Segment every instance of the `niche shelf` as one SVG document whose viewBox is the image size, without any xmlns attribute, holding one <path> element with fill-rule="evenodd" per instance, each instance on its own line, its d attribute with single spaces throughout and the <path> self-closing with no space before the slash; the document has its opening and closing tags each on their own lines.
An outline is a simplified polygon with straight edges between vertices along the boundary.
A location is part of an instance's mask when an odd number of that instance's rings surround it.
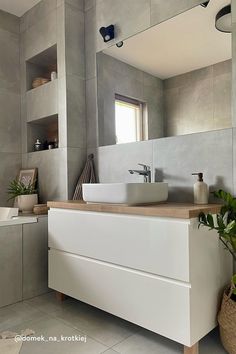
<svg viewBox="0 0 236 354">
<path fill-rule="evenodd" d="M 57 72 L 57 45 L 55 44 L 42 52 L 31 58 L 26 61 L 26 89 L 27 91 L 31 90 L 35 90 L 34 89 L 32 85 L 33 81 L 37 78 L 40 77 L 51 80 L 51 74 L 52 70 Z"/>
<path fill-rule="evenodd" d="M 34 145 L 37 139 L 39 139 L 41 143 L 52 142 L 57 142 L 57 148 L 58 146 L 58 115 L 56 114 L 57 115 L 53 115 L 30 122 L 27 123 L 27 130 L 28 152 L 35 152 L 34 147 Z M 47 150 L 49 151 L 45 145 L 44 147 L 44 151 Z"/>
<path fill-rule="evenodd" d="M 46 84 L 34 89 L 27 92 L 26 95 L 26 106 L 27 122 L 31 122 L 37 120 L 58 114 L 58 80 L 56 79 Z"/>
</svg>

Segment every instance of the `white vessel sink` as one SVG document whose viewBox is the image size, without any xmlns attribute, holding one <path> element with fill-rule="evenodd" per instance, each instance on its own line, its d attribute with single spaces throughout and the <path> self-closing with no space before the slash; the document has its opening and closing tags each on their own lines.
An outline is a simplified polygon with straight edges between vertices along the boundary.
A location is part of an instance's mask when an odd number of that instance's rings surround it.
<svg viewBox="0 0 236 354">
<path fill-rule="evenodd" d="M 9 220 L 14 217 L 18 216 L 18 212 L 19 210 L 20 209 L 16 208 L 0 207 L 0 218 L 1 222 L 3 220 Z"/>
<path fill-rule="evenodd" d="M 168 197 L 168 183 L 159 182 L 157 183 L 119 183 L 83 184 L 83 198 L 85 202 L 92 203 L 102 203 L 125 204 L 131 205 L 153 203 L 157 202 L 166 201 Z"/>
</svg>

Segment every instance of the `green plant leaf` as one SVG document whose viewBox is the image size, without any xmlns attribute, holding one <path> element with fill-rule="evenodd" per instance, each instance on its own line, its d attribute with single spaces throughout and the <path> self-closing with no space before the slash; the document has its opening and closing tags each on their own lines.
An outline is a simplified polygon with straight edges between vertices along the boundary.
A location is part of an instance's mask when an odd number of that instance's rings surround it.
<svg viewBox="0 0 236 354">
<path fill-rule="evenodd" d="M 10 196 L 9 200 L 17 197 L 21 195 L 28 195 L 37 193 L 37 191 L 34 186 L 34 184 L 31 184 L 26 186 L 21 182 L 16 180 L 12 180 L 14 181 L 10 182 L 9 186 L 7 191 Z"/>
<path fill-rule="evenodd" d="M 213 216 L 210 214 L 205 214 L 201 212 L 199 216 L 199 226 L 201 225 L 207 227 L 211 230 L 214 229 L 218 232 L 220 240 L 224 245 L 226 249 L 230 252 L 234 260 L 236 261 L 236 199 L 229 193 L 221 189 L 213 192 L 215 197 L 222 200 L 224 204 L 221 208 L 220 212 L 216 216 L 216 225 L 214 222 Z"/>
<path fill-rule="evenodd" d="M 207 214 L 207 221 L 210 227 L 213 228 L 214 228 L 214 223 L 213 216 L 211 214 Z"/>
<path fill-rule="evenodd" d="M 235 227 L 236 223 L 235 220 L 232 220 L 225 228 L 225 233 L 229 234 Z"/>
</svg>

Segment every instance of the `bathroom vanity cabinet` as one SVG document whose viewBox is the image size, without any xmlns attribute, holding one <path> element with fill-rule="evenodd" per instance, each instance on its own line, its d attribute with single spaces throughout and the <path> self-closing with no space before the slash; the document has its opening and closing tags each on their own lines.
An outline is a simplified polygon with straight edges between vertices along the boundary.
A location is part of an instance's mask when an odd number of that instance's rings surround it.
<svg viewBox="0 0 236 354">
<path fill-rule="evenodd" d="M 49 287 L 120 317 L 187 346 L 184 352 L 197 353 L 197 342 L 216 326 L 216 316 L 223 288 L 228 284 L 232 273 L 232 260 L 220 243 L 217 233 L 203 228 L 199 229 L 197 216 L 201 210 L 195 206 L 171 205 L 143 207 L 133 207 L 90 205 L 79 203 L 60 203 L 50 202 L 49 221 Z M 206 211 L 218 212 L 217 207 L 209 206 Z"/>
</svg>

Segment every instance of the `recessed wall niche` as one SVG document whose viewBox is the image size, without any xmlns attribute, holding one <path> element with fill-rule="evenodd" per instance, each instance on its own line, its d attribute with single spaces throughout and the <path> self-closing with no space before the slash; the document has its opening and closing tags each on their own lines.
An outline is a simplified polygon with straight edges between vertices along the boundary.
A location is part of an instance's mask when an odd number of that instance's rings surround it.
<svg viewBox="0 0 236 354">
<path fill-rule="evenodd" d="M 58 146 L 58 115 L 53 115 L 51 116 L 32 121 L 27 123 L 28 145 L 28 152 L 35 152 L 34 145 L 37 139 L 42 143 L 42 150 L 48 150 L 48 144 L 50 144 L 54 145 L 53 148 L 57 148 Z"/>
<path fill-rule="evenodd" d="M 35 88 L 38 85 L 40 85 L 39 78 L 44 79 L 44 84 L 46 84 L 47 80 L 51 81 L 51 72 L 57 72 L 57 46 L 56 44 L 51 47 L 47 48 L 47 49 L 26 61 L 26 90 L 28 91 Z M 34 80 L 38 79 L 38 81 Z"/>
</svg>

